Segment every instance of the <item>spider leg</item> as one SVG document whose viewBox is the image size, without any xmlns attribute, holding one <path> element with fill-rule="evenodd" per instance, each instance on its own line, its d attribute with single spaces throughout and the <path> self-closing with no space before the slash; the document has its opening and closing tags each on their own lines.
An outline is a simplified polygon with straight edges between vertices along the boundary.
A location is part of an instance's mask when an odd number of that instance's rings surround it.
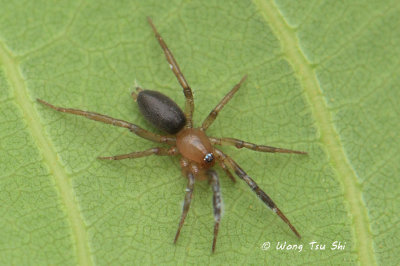
<svg viewBox="0 0 400 266">
<path fill-rule="evenodd" d="M 236 180 L 232 174 L 229 170 L 225 163 L 222 160 L 218 160 L 218 164 L 219 163 L 221 167 L 231 180 L 235 183 L 236 183 Z"/>
<path fill-rule="evenodd" d="M 169 63 L 171 69 L 175 75 L 178 81 L 182 87 L 186 99 L 185 110 L 185 114 L 187 121 L 186 127 L 192 128 L 192 117 L 194 110 L 194 103 L 192 91 L 183 74 L 180 69 L 178 64 L 174 58 L 172 53 L 167 46 L 160 34 L 159 34 L 150 17 L 147 17 L 148 22 L 152 28 L 155 35 L 159 43 L 163 50 L 167 60 Z"/>
<path fill-rule="evenodd" d="M 214 253 L 216 245 L 216 242 L 218 234 L 220 221 L 221 219 L 222 201 L 220 189 L 219 178 L 217 174 L 214 170 L 211 169 L 207 171 L 211 180 L 211 184 L 213 192 L 213 211 L 215 223 L 214 226 L 214 235 L 212 247 L 212 252 Z"/>
<path fill-rule="evenodd" d="M 97 157 L 98 159 L 107 160 L 120 160 L 130 158 L 137 158 L 144 157 L 152 155 L 167 156 L 172 156 L 178 154 L 176 147 L 169 148 L 169 149 L 161 147 L 154 147 L 156 148 L 151 148 L 147 150 L 134 152 L 127 154 L 105 157 Z"/>
<path fill-rule="evenodd" d="M 193 173 L 190 172 L 186 173 L 188 181 L 184 201 L 181 218 L 179 224 L 174 241 L 174 245 L 176 243 L 179 237 L 181 229 L 184 223 L 186 217 L 189 210 L 192 197 L 193 190 L 194 186 L 195 178 L 193 174 Z"/>
<path fill-rule="evenodd" d="M 274 147 L 270 146 L 260 145 L 255 144 L 241 140 L 233 138 L 219 138 L 209 137 L 210 140 L 212 144 L 217 145 L 227 145 L 234 146 L 239 149 L 244 147 L 245 148 L 252 150 L 261 152 L 282 153 L 308 154 L 307 153 L 307 152 Z"/>
<path fill-rule="evenodd" d="M 252 189 L 263 202 L 271 209 L 287 224 L 297 237 L 301 238 L 301 236 L 295 228 L 290 222 L 288 218 L 284 215 L 273 201 L 263 190 L 261 190 L 254 180 L 249 177 L 239 166 L 233 159 L 226 155 L 221 151 L 217 149 L 214 149 L 218 159 L 224 161 L 228 166 L 230 168 L 236 173 L 236 175 L 246 182 L 248 186 Z"/>
<path fill-rule="evenodd" d="M 92 120 L 98 121 L 115 126 L 122 127 L 129 129 L 133 133 L 145 139 L 155 142 L 173 144 L 175 144 L 176 140 L 175 137 L 165 136 L 158 135 L 143 129 L 136 125 L 123 120 L 116 119 L 108 116 L 93 112 L 69 108 L 57 107 L 51 104 L 40 99 L 37 99 L 38 102 L 47 106 L 57 111 L 82 116 Z"/>
<path fill-rule="evenodd" d="M 238 90 L 243 82 L 246 80 L 247 76 L 248 75 L 244 75 L 238 84 L 237 84 L 233 87 L 231 91 L 226 94 L 217 105 L 209 114 L 205 120 L 204 119 L 203 123 L 201 127 L 201 130 L 206 131 L 211 124 L 212 124 L 223 107 L 231 100 L 234 95 Z"/>
</svg>

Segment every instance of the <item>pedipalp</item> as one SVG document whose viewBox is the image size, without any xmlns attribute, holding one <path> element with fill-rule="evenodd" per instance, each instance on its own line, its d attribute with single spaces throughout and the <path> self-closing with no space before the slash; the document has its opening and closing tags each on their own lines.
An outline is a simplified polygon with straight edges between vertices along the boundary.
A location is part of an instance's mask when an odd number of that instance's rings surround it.
<svg viewBox="0 0 400 266">
<path fill-rule="evenodd" d="M 236 183 L 236 179 L 235 178 L 229 170 L 225 163 L 221 160 L 216 161 L 218 162 L 220 166 L 229 178 L 235 183 Z"/>
</svg>

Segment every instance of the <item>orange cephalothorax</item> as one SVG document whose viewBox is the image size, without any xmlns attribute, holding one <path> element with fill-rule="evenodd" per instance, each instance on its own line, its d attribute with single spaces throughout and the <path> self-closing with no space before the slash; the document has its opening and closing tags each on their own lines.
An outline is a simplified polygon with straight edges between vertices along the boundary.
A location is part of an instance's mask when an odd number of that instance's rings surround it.
<svg viewBox="0 0 400 266">
<path fill-rule="evenodd" d="M 198 164 L 203 168 L 208 168 L 213 166 L 215 162 L 213 153 L 214 149 L 209 139 L 202 130 L 193 128 L 185 128 L 178 133 L 176 139 L 176 144 L 179 151 L 183 157 L 188 159 Z"/>
</svg>

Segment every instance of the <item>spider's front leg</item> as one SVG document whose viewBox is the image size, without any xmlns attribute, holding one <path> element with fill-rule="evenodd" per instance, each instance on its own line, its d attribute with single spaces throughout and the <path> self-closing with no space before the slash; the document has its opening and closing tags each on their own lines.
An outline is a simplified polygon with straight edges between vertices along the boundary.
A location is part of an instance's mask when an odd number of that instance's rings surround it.
<svg viewBox="0 0 400 266">
<path fill-rule="evenodd" d="M 254 191 L 261 200 L 281 218 L 290 228 L 299 239 L 301 236 L 289 220 L 280 210 L 270 197 L 260 188 L 254 180 L 245 173 L 233 159 L 226 155 L 221 151 L 215 148 L 215 153 L 218 159 L 223 161 L 232 171 L 234 171 L 237 176 L 246 182 L 249 187 Z"/>
<path fill-rule="evenodd" d="M 193 192 L 195 180 L 194 174 L 192 172 L 188 171 L 188 163 L 186 159 L 182 158 L 181 161 L 182 170 L 183 174 L 187 177 L 188 181 L 186 189 L 186 192 L 183 205 L 181 217 L 179 224 L 174 241 L 174 245 L 176 243 L 179 237 L 181 229 L 183 225 L 188 212 L 190 207 Z"/>
<path fill-rule="evenodd" d="M 213 192 L 213 211 L 215 223 L 214 226 L 214 235 L 212 247 L 212 252 L 214 253 L 216 245 L 216 242 L 218 234 L 220 221 L 221 219 L 222 201 L 220 189 L 219 178 L 215 170 L 211 169 L 206 173 L 208 173 L 210 180 L 211 185 Z"/>
</svg>

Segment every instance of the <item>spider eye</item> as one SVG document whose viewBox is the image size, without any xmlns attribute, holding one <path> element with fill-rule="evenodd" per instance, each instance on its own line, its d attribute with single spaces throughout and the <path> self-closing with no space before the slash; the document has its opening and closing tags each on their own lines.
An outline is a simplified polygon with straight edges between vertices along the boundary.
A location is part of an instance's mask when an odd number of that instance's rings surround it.
<svg viewBox="0 0 400 266">
<path fill-rule="evenodd" d="M 211 163 L 214 159 L 214 157 L 212 153 L 207 153 L 204 158 L 204 161 L 208 163 Z"/>
</svg>

